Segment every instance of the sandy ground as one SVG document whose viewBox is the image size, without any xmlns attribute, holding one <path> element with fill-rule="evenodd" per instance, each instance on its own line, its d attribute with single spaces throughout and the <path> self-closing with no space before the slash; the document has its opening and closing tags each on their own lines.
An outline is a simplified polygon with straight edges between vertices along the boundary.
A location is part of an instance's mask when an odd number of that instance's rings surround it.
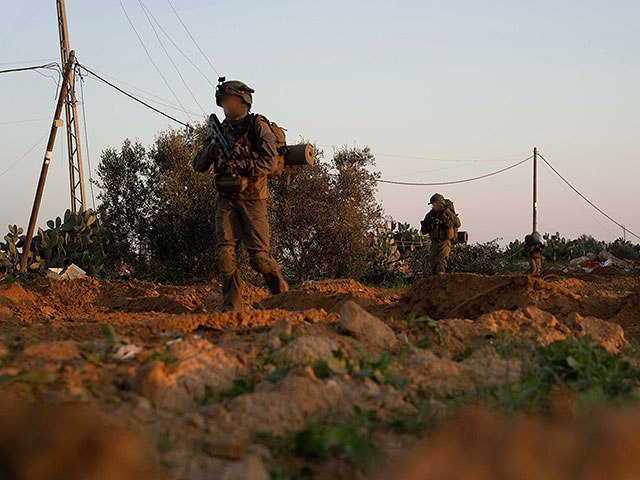
<svg viewBox="0 0 640 480">
<path fill-rule="evenodd" d="M 355 467 L 342 452 L 327 460 L 279 452 L 257 439 L 266 434 L 281 436 L 306 428 L 311 420 L 353 417 L 354 408 L 372 412 L 374 422 L 382 426 L 395 415 L 414 416 L 419 404 L 451 391 L 518 381 L 525 367 L 519 358 L 503 358 L 494 343 L 508 332 L 510 343 L 539 345 L 589 335 L 609 352 L 618 354 L 640 339 L 640 281 L 637 274 L 609 266 L 591 274 L 554 272 L 540 279 L 520 275 L 492 276 L 453 274 L 420 280 L 405 290 L 371 288 L 349 279 L 309 282 L 277 297 L 249 284 L 244 292 L 252 308 L 242 313 L 222 314 L 220 285 L 178 287 L 139 282 L 99 282 L 88 277 L 64 282 L 39 277 L 28 285 L 16 283 L 0 285 L 0 451 L 0 478 L 29 479 L 110 479 L 115 478 L 242 479 L 288 478 L 277 469 L 298 472 L 300 478 L 371 478 L 375 473 Z M 628 427 L 640 423 L 640 410 L 628 410 L 576 421 L 558 415 L 522 419 L 506 418 L 484 410 L 445 412 L 436 432 L 405 432 L 380 427 L 372 437 L 380 466 L 395 465 L 385 478 L 603 478 L 601 471 L 616 472 L 611 478 L 638 478 L 640 449 L 640 429 Z M 366 369 L 386 351 L 392 365 Z M 468 468 L 444 468 L 461 456 L 468 455 Z M 587 453 L 601 450 L 594 438 L 607 439 L 608 448 L 596 458 Z M 532 468 L 549 458 L 547 471 Z M 527 448 L 515 449 L 522 437 Z M 580 467 L 588 457 L 590 469 Z"/>
</svg>

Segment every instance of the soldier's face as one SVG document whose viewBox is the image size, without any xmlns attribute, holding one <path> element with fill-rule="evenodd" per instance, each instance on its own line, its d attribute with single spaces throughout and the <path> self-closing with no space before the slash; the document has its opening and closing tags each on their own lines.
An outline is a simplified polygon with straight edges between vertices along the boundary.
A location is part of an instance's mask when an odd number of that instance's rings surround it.
<svg viewBox="0 0 640 480">
<path fill-rule="evenodd" d="M 236 117 L 244 113 L 247 108 L 241 98 L 235 95 L 224 95 L 221 99 L 221 104 L 223 109 L 226 116 L 231 117 Z"/>
<path fill-rule="evenodd" d="M 435 201 L 432 205 L 432 209 L 435 211 L 442 211 L 444 208 L 444 203 L 441 201 Z"/>
</svg>

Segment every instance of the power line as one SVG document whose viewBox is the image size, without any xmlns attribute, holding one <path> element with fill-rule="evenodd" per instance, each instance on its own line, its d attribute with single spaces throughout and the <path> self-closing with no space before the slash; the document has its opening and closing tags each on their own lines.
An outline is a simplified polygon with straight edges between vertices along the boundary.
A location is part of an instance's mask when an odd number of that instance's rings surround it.
<svg viewBox="0 0 640 480">
<path fill-rule="evenodd" d="M 511 160 L 519 157 L 522 154 L 513 154 L 503 155 L 486 159 L 456 159 L 436 157 L 413 156 L 409 155 L 390 154 L 377 152 L 369 152 L 375 156 L 388 157 L 419 160 L 458 163 L 481 163 L 498 162 Z M 317 144 L 317 146 L 329 148 L 338 148 L 334 145 L 329 145 Z"/>
<path fill-rule="evenodd" d="M 191 39 L 200 52 L 219 78 L 221 76 L 217 70 L 213 65 L 207 56 L 201 48 L 187 27 L 184 23 L 176 10 L 171 2 L 171 0 L 167 0 L 171 8 L 180 22 Z"/>
<path fill-rule="evenodd" d="M 526 162 L 532 158 L 534 158 L 530 156 L 514 164 L 499 170 L 483 175 L 475 177 L 459 180 L 443 182 L 418 183 L 410 182 L 405 182 L 395 181 L 380 179 L 377 180 L 378 183 L 382 183 L 398 185 L 413 186 L 437 186 L 457 184 L 465 183 L 490 177 L 504 172 L 514 168 Z"/>
<path fill-rule="evenodd" d="M 25 61 L 11 62 L 4 62 L 0 63 L 0 65 L 17 65 L 30 63 L 43 62 L 50 62 L 56 60 L 56 58 L 47 58 L 45 59 L 41 59 Z"/>
<path fill-rule="evenodd" d="M 52 69 L 59 66 L 54 62 L 46 64 L 27 67 L 14 68 L 12 69 L 0 70 L 0 74 L 7 73 L 26 71 L 41 69 Z"/>
<path fill-rule="evenodd" d="M 574 195 L 560 180 L 557 176 L 555 176 L 551 170 L 547 165 L 543 163 L 544 168 L 550 173 L 552 177 L 569 196 L 579 207 L 582 210 L 597 223 L 605 230 L 610 234 L 614 233 L 610 230 L 585 208 L 585 206 L 581 203 L 579 201 Z"/>
<path fill-rule="evenodd" d="M 2 176 L 21 161 L 43 141 L 49 134 L 49 132 L 47 132 L 25 153 L 12 164 L 4 170 L 5 171 L 0 172 L 0 176 Z"/>
<path fill-rule="evenodd" d="M 189 127 L 189 124 L 185 123 L 166 113 L 141 100 L 140 99 L 105 79 L 95 73 L 82 64 L 79 63 L 77 64 L 87 72 L 92 75 L 97 79 L 101 81 L 115 89 L 121 93 L 150 109 L 186 127 Z"/>
<path fill-rule="evenodd" d="M 204 115 L 206 115 L 206 113 L 196 98 L 188 84 L 185 80 L 181 73 L 179 69 L 173 60 L 171 56 L 161 40 L 159 35 L 153 23 L 149 14 L 151 13 L 141 0 L 137 0 L 142 8 L 145 15 L 160 45 L 182 82 L 193 99 Z"/>
<path fill-rule="evenodd" d="M 138 32 L 130 18 L 121 0 L 119 0 L 120 5 L 128 21 L 144 50 L 147 56 L 162 79 L 173 95 L 177 102 L 182 108 L 184 112 L 190 120 L 192 120 L 182 103 L 157 65 L 154 61 L 144 42 Z"/>
<path fill-rule="evenodd" d="M 163 99 L 163 101 L 156 100 L 141 94 L 137 93 L 137 97 L 144 99 L 150 102 L 152 102 L 167 108 L 181 112 L 184 112 L 180 107 L 175 104 Z M 152 96 L 158 98 L 162 98 L 154 95 L 125 82 L 124 82 L 97 70 L 93 69 L 96 72 L 105 77 L 110 78 L 120 83 L 127 85 L 136 90 L 144 92 Z M 122 91 L 126 92 L 134 96 L 134 93 L 130 92 L 125 89 L 120 87 Z M 194 115 L 200 115 L 199 113 L 188 110 L 188 112 Z M 95 81 L 99 81 L 98 79 L 90 75 L 89 78 Z M 87 68 L 83 66 L 82 68 Z"/>
<path fill-rule="evenodd" d="M 185 58 L 205 79 L 214 89 L 217 85 L 210 81 L 209 77 L 200 69 L 197 65 L 173 40 L 169 34 L 168 34 L 155 17 L 150 10 L 143 2 L 139 0 L 141 5 L 146 9 L 149 14 L 156 24 L 173 45 Z"/>
<path fill-rule="evenodd" d="M 39 118 L 33 119 L 19 120 L 3 122 L 0 122 L 0 125 L 7 125 L 14 124 L 27 123 L 46 120 L 50 120 L 52 118 L 50 117 L 41 117 Z"/>
<path fill-rule="evenodd" d="M 640 239 L 640 236 L 631 231 L 610 216 L 592 202 L 584 195 L 579 191 L 567 180 L 546 160 L 543 156 L 538 153 L 540 157 L 558 177 L 564 181 L 569 187 L 591 206 L 617 226 L 621 228 L 628 233 L 637 238 Z"/>
</svg>

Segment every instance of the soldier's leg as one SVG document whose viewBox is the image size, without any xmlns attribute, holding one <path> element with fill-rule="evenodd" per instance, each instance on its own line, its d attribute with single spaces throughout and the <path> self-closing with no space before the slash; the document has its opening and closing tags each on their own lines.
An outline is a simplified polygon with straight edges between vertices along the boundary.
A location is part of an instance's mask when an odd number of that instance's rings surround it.
<svg viewBox="0 0 640 480">
<path fill-rule="evenodd" d="M 535 275 L 536 269 L 536 265 L 535 258 L 532 256 L 530 256 L 529 261 L 530 266 L 528 272 L 531 275 Z"/>
<path fill-rule="evenodd" d="M 536 276 L 540 276 L 541 274 L 541 257 L 537 256 L 539 257 L 535 257 L 534 262 L 535 260 L 535 274 Z"/>
<path fill-rule="evenodd" d="M 436 258 L 436 273 L 441 274 L 445 274 L 451 249 L 451 242 L 448 240 L 446 240 L 438 243 L 438 248 Z"/>
<path fill-rule="evenodd" d="M 269 250 L 270 243 L 269 236 L 269 228 L 267 212 L 267 200 L 247 200 L 241 202 L 242 206 L 243 230 L 243 242 L 249 253 L 250 261 L 252 268 L 263 275 L 268 288 L 272 294 L 276 294 L 288 291 L 288 286 L 282 275 L 280 267 L 270 255 Z"/>
<path fill-rule="evenodd" d="M 233 202 L 223 197 L 219 197 L 216 215 L 216 230 L 218 253 L 218 266 L 222 277 L 223 299 L 223 310 L 236 310 L 242 308 L 243 302 L 240 276 L 236 264 L 236 248 L 242 236 L 242 221 L 241 216 Z"/>
<path fill-rule="evenodd" d="M 434 240 L 430 240 L 430 249 L 429 256 L 431 271 L 432 274 L 437 274 L 437 267 L 436 262 L 437 264 L 438 244 Z"/>
</svg>

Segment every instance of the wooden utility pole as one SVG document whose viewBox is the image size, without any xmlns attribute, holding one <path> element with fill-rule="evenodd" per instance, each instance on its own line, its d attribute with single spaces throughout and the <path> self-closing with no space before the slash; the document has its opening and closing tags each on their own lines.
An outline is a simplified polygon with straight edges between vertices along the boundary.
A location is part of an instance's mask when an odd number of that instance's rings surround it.
<svg viewBox="0 0 640 480">
<path fill-rule="evenodd" d="M 65 104 L 68 153 L 70 186 L 71 202 L 71 210 L 74 212 L 84 210 L 86 205 L 85 200 L 85 193 L 82 158 L 80 142 L 79 131 L 74 84 L 74 76 L 70 75 L 68 82 L 68 87 L 65 99 Z M 64 0 L 56 0 L 60 46 L 62 65 L 66 65 L 69 53 L 69 41 L 67 25 L 65 4 Z"/>
<path fill-rule="evenodd" d="M 41 171 L 27 231 L 20 268 L 20 271 L 25 272 L 27 269 L 28 259 L 40 205 L 50 161 L 52 156 L 53 148 L 58 127 L 62 125 L 60 118 L 63 104 L 66 97 L 69 85 L 69 79 L 72 75 L 75 56 L 75 52 L 71 51 L 68 59 L 64 67 L 63 76 L 63 80 L 56 107 L 53 122 L 48 141 L 45 155 Z"/>
<path fill-rule="evenodd" d="M 532 232 L 537 231 L 537 147 L 534 147 L 533 152 L 533 223 Z"/>
</svg>

